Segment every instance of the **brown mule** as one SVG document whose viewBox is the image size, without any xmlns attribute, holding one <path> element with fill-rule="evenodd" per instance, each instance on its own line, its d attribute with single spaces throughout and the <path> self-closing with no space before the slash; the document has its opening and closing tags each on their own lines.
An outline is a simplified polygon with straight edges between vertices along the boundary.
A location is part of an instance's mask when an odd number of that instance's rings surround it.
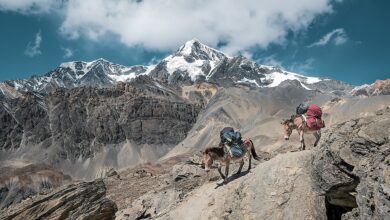
<svg viewBox="0 0 390 220">
<path fill-rule="evenodd" d="M 302 116 L 298 115 L 292 115 L 290 119 L 284 120 L 281 123 L 283 127 L 285 140 L 289 140 L 289 138 L 293 130 L 295 129 L 297 130 L 300 137 L 301 146 L 300 150 L 305 150 L 304 134 L 305 132 L 310 133 L 311 133 L 315 136 L 316 140 L 314 144 L 314 147 L 316 147 L 319 141 L 321 136 L 321 132 L 320 129 L 312 129 L 308 127 L 305 121 Z"/>
<path fill-rule="evenodd" d="M 254 147 L 253 142 L 250 140 L 244 140 L 245 152 L 239 157 L 233 157 L 229 152 L 228 154 L 227 146 L 223 147 L 215 147 L 207 148 L 203 153 L 203 159 L 202 163 L 204 164 L 205 170 L 207 172 L 209 171 L 214 161 L 220 161 L 221 164 L 225 164 L 225 175 L 223 174 L 221 170 L 221 166 L 218 167 L 218 171 L 222 178 L 226 181 L 229 173 L 229 166 L 231 161 L 241 160 L 240 162 L 240 166 L 236 174 L 240 174 L 243 166 L 244 164 L 244 159 L 245 155 L 248 155 L 249 160 L 248 171 L 250 171 L 251 167 L 251 161 L 252 155 L 254 159 L 258 160 L 260 159 L 257 154 Z"/>
</svg>

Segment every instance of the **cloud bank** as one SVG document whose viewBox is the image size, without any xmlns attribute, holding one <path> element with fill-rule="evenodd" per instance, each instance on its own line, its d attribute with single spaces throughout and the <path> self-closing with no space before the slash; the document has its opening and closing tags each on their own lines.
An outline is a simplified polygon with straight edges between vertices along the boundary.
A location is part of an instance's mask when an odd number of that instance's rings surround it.
<svg viewBox="0 0 390 220">
<path fill-rule="evenodd" d="M 30 42 L 28 43 L 24 52 L 24 54 L 30 57 L 34 57 L 34 56 L 42 54 L 41 50 L 40 49 L 42 41 L 42 38 L 40 30 L 39 32 L 37 32 L 35 36 L 35 40 L 32 42 Z"/>
<path fill-rule="evenodd" d="M 243 1 L 231 0 L 102 0 L 69 0 L 65 1 L 35 0 L 0 0 L 0 10 L 9 10 L 29 13 L 29 10 L 35 13 L 39 12 L 46 13 L 50 11 L 61 16 L 62 22 L 59 28 L 62 34 L 72 39 L 83 37 L 95 41 L 106 39 L 110 36 L 126 46 L 140 46 L 146 49 L 164 51 L 176 49 L 180 45 L 189 39 L 196 38 L 211 46 L 224 45 L 221 49 L 226 52 L 232 54 L 247 50 L 253 47 L 259 47 L 264 48 L 273 43 L 283 44 L 287 35 L 290 31 L 295 32 L 306 29 L 316 16 L 332 11 L 331 0 L 296 0 L 292 1 L 278 0 L 271 1 L 265 0 L 247 0 Z"/>
</svg>

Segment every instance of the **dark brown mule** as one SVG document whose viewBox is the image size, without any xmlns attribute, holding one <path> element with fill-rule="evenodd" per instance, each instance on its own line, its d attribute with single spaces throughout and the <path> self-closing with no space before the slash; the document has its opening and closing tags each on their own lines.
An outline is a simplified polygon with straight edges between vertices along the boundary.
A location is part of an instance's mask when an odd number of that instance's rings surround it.
<svg viewBox="0 0 390 220">
<path fill-rule="evenodd" d="M 297 130 L 300 137 L 301 146 L 300 150 L 305 150 L 304 133 L 311 133 L 315 136 L 316 140 L 314 144 L 314 147 L 316 147 L 320 139 L 321 135 L 321 131 L 316 129 L 312 129 L 308 127 L 305 121 L 302 116 L 298 115 L 292 115 L 290 119 L 284 120 L 281 123 L 283 127 L 285 140 L 289 140 L 289 138 L 293 130 L 295 129 Z"/>
<path fill-rule="evenodd" d="M 207 173 L 210 169 L 214 161 L 220 161 L 221 165 L 219 166 L 218 171 L 222 178 L 226 181 L 229 173 L 229 166 L 231 161 L 241 160 L 240 162 L 240 166 L 236 174 L 240 174 L 243 166 L 244 164 L 244 158 L 247 154 L 249 159 L 248 172 L 251 168 L 251 161 L 252 155 L 254 159 L 259 160 L 260 158 L 258 157 L 256 152 L 252 141 L 250 140 L 244 140 L 245 152 L 239 157 L 235 157 L 230 154 L 226 148 L 227 148 L 227 146 L 223 147 L 215 147 L 207 148 L 203 153 L 203 162 L 205 169 Z M 221 166 L 223 164 L 225 164 L 225 175 L 223 174 L 221 170 Z"/>
</svg>

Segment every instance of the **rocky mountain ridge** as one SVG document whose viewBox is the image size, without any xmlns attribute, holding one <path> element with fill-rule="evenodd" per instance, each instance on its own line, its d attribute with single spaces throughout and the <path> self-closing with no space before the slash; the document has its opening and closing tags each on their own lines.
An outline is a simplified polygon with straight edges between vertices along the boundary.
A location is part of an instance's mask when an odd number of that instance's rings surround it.
<svg viewBox="0 0 390 220">
<path fill-rule="evenodd" d="M 194 39 L 187 42 L 174 53 L 162 60 L 157 65 L 145 66 L 139 65 L 127 67 L 122 65 L 112 63 L 101 58 L 90 62 L 78 61 L 63 63 L 58 67 L 42 76 L 35 75 L 27 79 L 5 81 L 0 83 L 0 97 L 14 98 L 25 92 L 36 92 L 44 94 L 48 93 L 58 88 L 65 88 L 69 89 L 82 86 L 109 87 L 121 82 L 128 82 L 142 75 L 148 75 L 153 78 L 166 81 L 170 84 L 179 85 L 188 85 L 201 82 L 211 82 L 227 86 L 234 84 L 248 84 L 257 87 L 274 87 L 287 80 L 297 80 L 301 86 L 307 89 L 334 90 L 340 91 L 346 93 L 352 89 L 352 86 L 344 83 L 316 77 L 309 77 L 299 74 L 285 71 L 277 67 L 261 65 L 242 56 L 231 57 L 215 49 L 209 47 Z M 338 84 L 337 88 L 332 85 Z"/>
<path fill-rule="evenodd" d="M 377 80 L 372 84 L 367 84 L 360 86 L 354 88 L 351 92 L 352 95 L 357 96 L 371 96 L 386 95 L 390 95 L 390 79 L 386 79 L 388 80 Z"/>
</svg>

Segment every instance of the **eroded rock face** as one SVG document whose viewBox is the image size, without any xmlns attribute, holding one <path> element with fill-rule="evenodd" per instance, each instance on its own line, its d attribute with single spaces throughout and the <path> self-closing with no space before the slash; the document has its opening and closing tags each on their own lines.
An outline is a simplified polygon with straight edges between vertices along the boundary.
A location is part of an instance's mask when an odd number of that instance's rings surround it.
<svg viewBox="0 0 390 220">
<path fill-rule="evenodd" d="M 71 177 L 60 172 L 47 165 L 43 164 L 24 164 L 21 161 L 16 164 L 10 164 L 5 166 L 0 167 L 0 209 L 7 207 L 10 205 L 15 204 L 25 199 L 40 193 L 45 193 L 53 189 L 71 181 Z"/>
<path fill-rule="evenodd" d="M 185 99 L 179 96 L 174 88 L 165 86 L 147 77 L 140 77 L 130 84 L 119 83 L 116 87 L 108 88 L 82 87 L 69 90 L 57 89 L 45 96 L 35 93 L 28 93 L 18 98 L 6 101 L 0 105 L 0 118 L 1 122 L 0 139 L 0 149 L 7 150 L 15 150 L 21 148 L 30 152 L 27 148 L 39 145 L 40 148 L 49 149 L 56 149 L 45 152 L 53 164 L 68 159 L 74 161 L 80 157 L 84 159 L 92 157 L 104 147 L 108 145 L 115 145 L 128 141 L 137 145 L 163 145 L 173 146 L 185 138 L 196 119 L 202 104 Z"/>
<path fill-rule="evenodd" d="M 390 215 L 390 113 L 390 109 L 388 108 L 378 112 L 376 116 L 367 117 L 349 121 L 334 126 L 325 132 L 322 137 L 319 146 L 314 155 L 313 166 L 313 177 L 319 190 L 326 194 L 327 201 L 333 209 L 340 207 L 345 210 L 353 210 L 343 215 L 343 219 L 387 219 Z M 328 210 L 328 218 L 339 216 L 344 212 Z"/>
<path fill-rule="evenodd" d="M 113 219 L 117 210 L 117 207 L 115 203 L 105 197 L 106 189 L 103 181 L 101 179 L 91 182 L 83 182 L 66 186 L 54 192 L 44 196 L 40 196 L 27 200 L 20 204 L 10 207 L 6 210 L 2 210 L 0 217 L 2 219 Z"/>
</svg>

